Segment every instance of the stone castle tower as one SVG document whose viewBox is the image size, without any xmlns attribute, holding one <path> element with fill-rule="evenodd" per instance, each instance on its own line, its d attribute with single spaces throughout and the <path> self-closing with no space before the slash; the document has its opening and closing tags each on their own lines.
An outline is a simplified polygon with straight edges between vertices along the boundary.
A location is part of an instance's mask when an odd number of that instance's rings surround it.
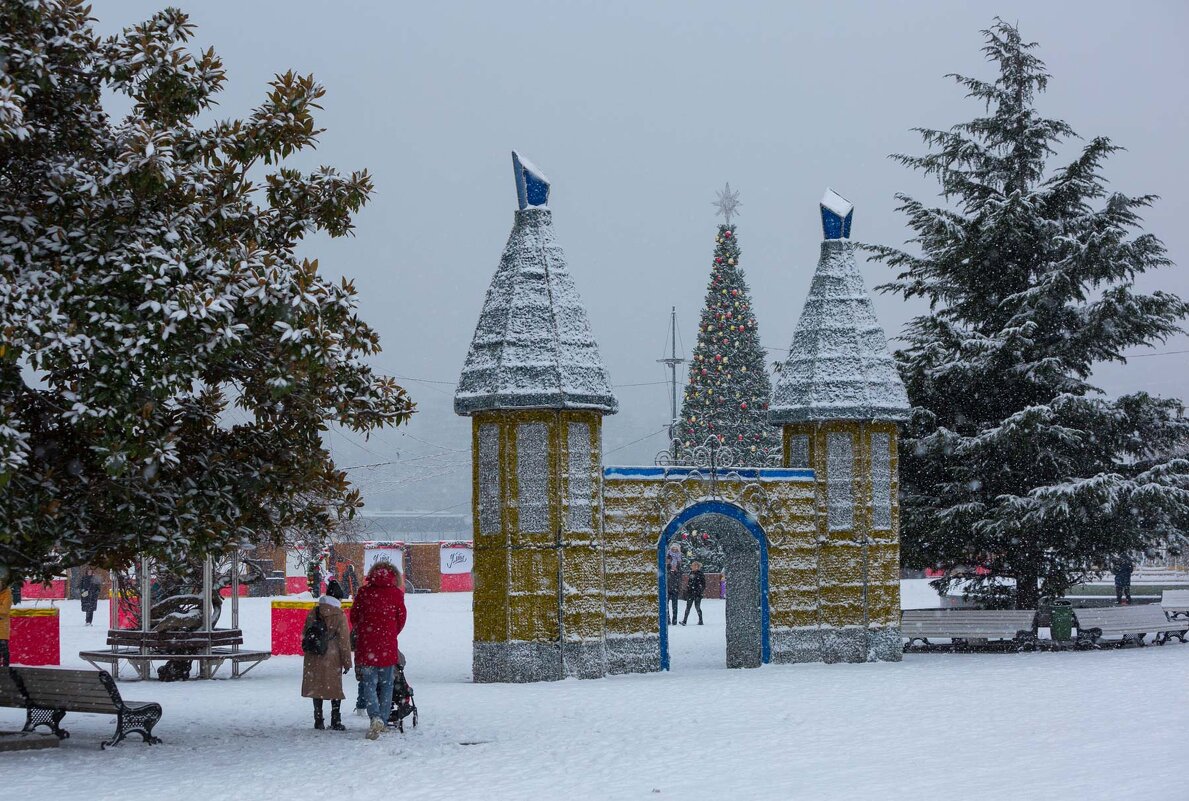
<svg viewBox="0 0 1189 801">
<path fill-rule="evenodd" d="M 815 275 L 769 407 L 769 422 L 783 427 L 784 465 L 791 468 L 812 468 L 815 474 L 817 531 L 821 547 L 817 571 L 831 580 L 822 589 L 818 612 L 820 631 L 833 642 L 804 642 L 803 647 L 824 653 L 829 661 L 899 660 L 901 649 L 899 629 L 899 528 L 897 441 L 898 424 L 907 420 L 911 406 L 857 265 L 850 233 L 854 206 L 830 189 L 820 203 L 824 237 Z"/>
<path fill-rule="evenodd" d="M 601 453 L 602 418 L 618 406 L 552 225 L 548 181 L 531 164 L 513 153 L 519 207 L 509 240 L 487 294 L 455 396 L 455 411 L 472 418 L 475 569 L 473 675 L 475 682 L 525 682 L 666 669 L 668 662 L 666 615 L 660 592 L 666 542 L 685 520 L 712 513 L 739 524 L 727 575 L 728 663 L 745 668 L 771 662 L 900 660 L 896 427 L 909 416 L 909 403 L 859 271 L 849 237 L 853 207 L 830 191 L 820 207 L 825 235 L 819 263 L 769 408 L 769 421 L 783 429 L 784 467 L 723 470 L 684 464 L 603 468 Z"/>
<path fill-rule="evenodd" d="M 504 253 L 489 288 L 455 396 L 455 413 L 472 417 L 474 547 L 475 565 L 473 671 L 476 682 L 556 680 L 567 676 L 594 677 L 605 674 L 605 622 L 601 500 L 602 494 L 601 429 L 603 415 L 616 413 L 617 405 L 582 303 L 555 238 L 548 201 L 549 183 L 539 170 L 513 152 L 519 208 Z"/>
</svg>

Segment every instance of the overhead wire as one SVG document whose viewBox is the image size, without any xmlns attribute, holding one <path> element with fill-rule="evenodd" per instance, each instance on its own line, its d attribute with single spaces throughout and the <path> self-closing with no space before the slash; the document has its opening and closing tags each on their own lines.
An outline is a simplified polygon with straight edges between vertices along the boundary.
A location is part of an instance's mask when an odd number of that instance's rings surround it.
<svg viewBox="0 0 1189 801">
<path fill-rule="evenodd" d="M 659 429 L 648 434 L 640 438 L 619 446 L 608 451 L 606 451 L 604 455 L 609 455 L 623 449 L 639 443 L 651 438 L 661 433 L 665 433 L 669 429 L 669 425 L 666 424 Z"/>
</svg>

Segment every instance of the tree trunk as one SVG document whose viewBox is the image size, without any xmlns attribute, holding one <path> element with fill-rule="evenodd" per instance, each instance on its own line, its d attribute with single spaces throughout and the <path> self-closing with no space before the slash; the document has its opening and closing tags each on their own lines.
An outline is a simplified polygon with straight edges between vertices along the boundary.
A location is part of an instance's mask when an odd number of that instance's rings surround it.
<svg viewBox="0 0 1189 801">
<path fill-rule="evenodd" d="M 1039 602 L 1039 567 L 1036 562 L 1031 562 L 1017 570 L 1016 581 L 1016 609 L 1037 609 Z"/>
</svg>

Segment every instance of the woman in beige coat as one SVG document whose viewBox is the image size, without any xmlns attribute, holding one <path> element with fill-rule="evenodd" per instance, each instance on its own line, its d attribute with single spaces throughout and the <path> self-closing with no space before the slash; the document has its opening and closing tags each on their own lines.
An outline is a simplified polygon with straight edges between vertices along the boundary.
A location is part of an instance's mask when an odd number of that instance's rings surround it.
<svg viewBox="0 0 1189 801">
<path fill-rule="evenodd" d="M 326 594 L 320 597 L 316 606 L 309 614 L 305 625 L 308 629 L 319 615 L 327 628 L 327 648 L 324 654 L 304 654 L 302 696 L 313 699 L 314 709 L 314 728 L 320 730 L 325 728 L 323 714 L 323 700 L 331 699 L 331 729 L 341 731 L 346 729 L 341 720 L 340 704 L 344 696 L 341 677 L 351 669 L 352 661 L 348 623 L 341 607 L 342 590 L 337 581 L 331 580 L 328 584 Z"/>
</svg>

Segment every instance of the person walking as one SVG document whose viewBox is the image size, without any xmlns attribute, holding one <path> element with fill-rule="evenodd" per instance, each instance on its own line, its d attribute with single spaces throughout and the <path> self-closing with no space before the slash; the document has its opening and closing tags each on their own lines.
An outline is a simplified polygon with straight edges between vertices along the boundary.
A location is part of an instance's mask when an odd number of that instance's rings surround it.
<svg viewBox="0 0 1189 801">
<path fill-rule="evenodd" d="M 313 699 L 314 713 L 314 729 L 324 730 L 324 700 L 331 699 L 331 730 L 345 731 L 341 718 L 341 701 L 345 698 L 341 679 L 352 667 L 350 639 L 346 617 L 341 606 L 343 591 L 339 583 L 333 579 L 327 583 L 326 593 L 320 597 L 314 609 L 310 611 L 305 624 L 306 630 L 316 625 L 319 619 L 326 630 L 326 650 L 324 654 L 306 653 L 304 657 L 302 679 L 302 696 Z"/>
<path fill-rule="evenodd" d="M 672 543 L 666 554 L 666 593 L 670 608 L 671 624 L 675 625 L 678 621 L 678 612 L 681 590 L 681 567 L 683 557 L 680 544 Z"/>
<path fill-rule="evenodd" d="M 1134 567 L 1134 561 L 1128 554 L 1122 554 L 1113 561 L 1112 565 L 1117 603 L 1121 605 L 1131 603 L 1131 580 Z"/>
<path fill-rule="evenodd" d="M 100 581 L 95 577 L 94 572 L 91 568 L 86 568 L 79 582 L 79 592 L 82 610 L 85 614 L 85 626 L 93 626 L 93 617 L 97 609 L 101 586 Z"/>
<path fill-rule="evenodd" d="M 13 595 L 10 585 L 10 574 L 7 568 L 0 566 L 0 667 L 8 667 L 10 663 L 9 643 L 11 632 L 10 621 L 13 602 Z"/>
<path fill-rule="evenodd" d="M 398 636 L 405 624 L 407 616 L 403 590 L 398 583 L 399 573 L 390 562 L 380 561 L 373 565 L 355 599 L 350 612 L 350 620 L 356 636 L 355 654 L 356 676 L 360 683 L 370 721 L 366 737 L 371 740 L 378 739 L 390 713 L 395 667 L 399 658 Z"/>
<path fill-rule="evenodd" d="M 353 563 L 348 563 L 342 578 L 342 587 L 346 598 L 354 598 L 359 589 L 359 580 Z"/>
<path fill-rule="evenodd" d="M 308 590 L 314 598 L 320 597 L 323 578 L 322 572 L 320 566 L 317 561 L 311 561 L 307 570 L 307 578 Z"/>
<path fill-rule="evenodd" d="M 701 570 L 701 563 L 694 560 L 691 564 L 686 589 L 686 605 L 681 625 L 686 625 L 692 607 L 697 609 L 698 625 L 703 625 L 703 619 L 701 607 L 701 601 L 704 595 L 706 579 Z"/>
</svg>

